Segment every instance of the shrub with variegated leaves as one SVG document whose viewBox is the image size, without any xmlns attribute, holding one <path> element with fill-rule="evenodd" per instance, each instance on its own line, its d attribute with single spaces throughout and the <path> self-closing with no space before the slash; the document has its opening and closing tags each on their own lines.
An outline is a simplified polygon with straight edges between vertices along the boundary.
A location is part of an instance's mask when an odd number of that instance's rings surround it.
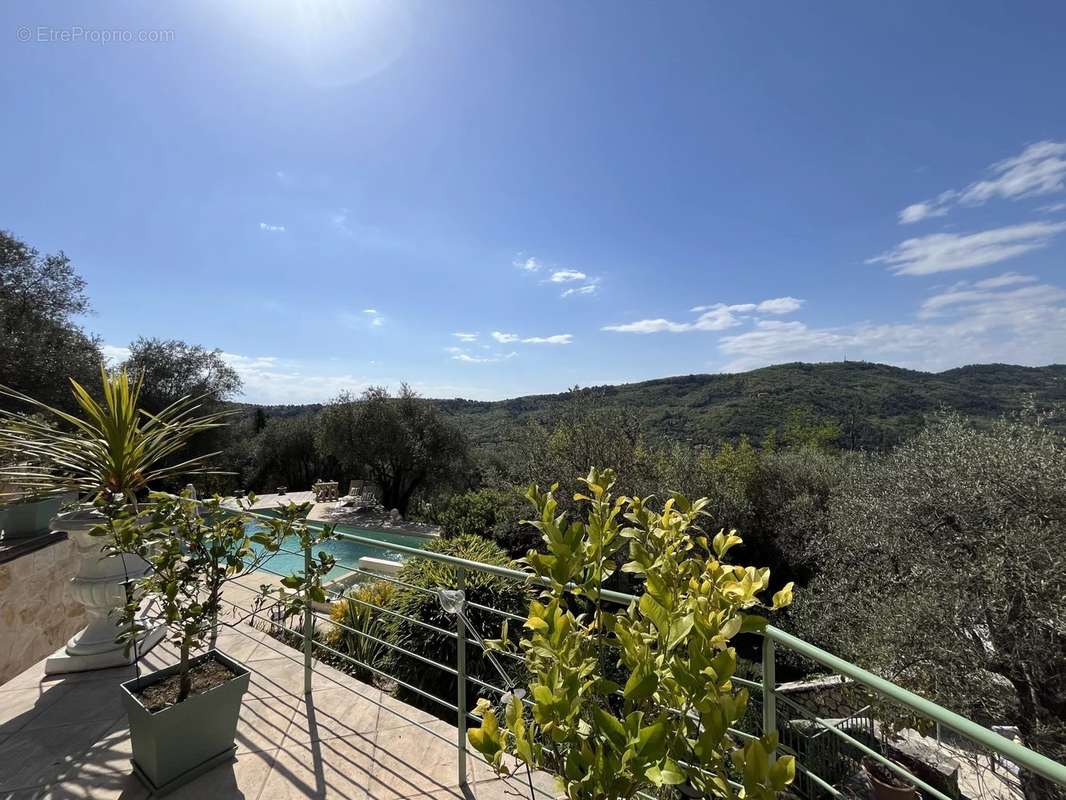
<svg viewBox="0 0 1066 800">
<path fill-rule="evenodd" d="M 700 527 L 707 501 L 674 496 L 657 511 L 650 499 L 611 497 L 614 472 L 593 469 L 584 480 L 588 492 L 574 498 L 588 511 L 585 521 L 558 514 L 554 491 L 529 490 L 547 553 L 531 553 L 524 564 L 547 587 L 530 607 L 520 648 L 532 679 L 527 690 L 507 694 L 501 717 L 487 700 L 478 704 L 483 725 L 469 732 L 470 743 L 501 773 L 542 769 L 554 774 L 568 799 L 630 798 L 672 786 L 688 796 L 728 798 L 774 798 L 792 782 L 795 766 L 791 756 L 772 757 L 777 746 L 776 733 L 742 743 L 731 731 L 745 712 L 748 691 L 735 685 L 736 653 L 730 642 L 738 633 L 763 629 L 767 620 L 756 611 L 776 609 L 791 603 L 791 583 L 778 591 L 767 605 L 759 598 L 770 586 L 769 570 L 728 564 L 727 552 L 742 541 L 732 530 L 708 537 Z M 610 606 L 601 596 L 603 586 L 619 569 L 639 577 L 644 591 L 626 607 Z"/>
</svg>

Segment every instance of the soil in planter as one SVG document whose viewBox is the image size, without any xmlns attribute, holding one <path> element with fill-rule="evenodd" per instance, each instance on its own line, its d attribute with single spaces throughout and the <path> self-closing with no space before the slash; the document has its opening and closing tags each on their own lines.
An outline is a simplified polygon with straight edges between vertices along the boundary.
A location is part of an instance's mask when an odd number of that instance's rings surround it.
<svg viewBox="0 0 1066 800">
<path fill-rule="evenodd" d="M 193 666 L 189 672 L 191 683 L 190 697 L 207 691 L 223 684 L 238 676 L 229 667 L 212 658 Z M 154 713 L 175 704 L 180 690 L 180 676 L 175 674 L 150 685 L 135 694 L 148 711 Z"/>
<path fill-rule="evenodd" d="M 869 759 L 864 759 L 863 766 L 872 777 L 883 784 L 899 789 L 910 789 L 913 785 L 902 777 L 882 764 Z"/>
</svg>

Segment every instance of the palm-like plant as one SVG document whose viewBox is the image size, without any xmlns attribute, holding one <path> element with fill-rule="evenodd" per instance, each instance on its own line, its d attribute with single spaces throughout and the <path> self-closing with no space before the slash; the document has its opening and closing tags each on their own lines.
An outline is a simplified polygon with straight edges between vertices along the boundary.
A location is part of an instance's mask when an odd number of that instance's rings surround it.
<svg viewBox="0 0 1066 800">
<path fill-rule="evenodd" d="M 8 456 L 5 461 L 22 462 L 22 466 L 0 469 L 0 482 L 33 494 L 58 494 L 75 491 L 93 501 L 103 496 L 135 504 L 137 495 L 151 483 L 183 475 L 209 473 L 207 461 L 218 453 L 208 453 L 175 462 L 173 458 L 196 434 L 223 425 L 227 411 L 199 414 L 204 397 L 184 397 L 154 415 L 138 408 L 143 376 L 132 381 L 124 369 L 110 374 L 101 364 L 103 402 L 98 402 L 74 379 L 69 380 L 82 416 L 70 414 L 0 384 L 0 395 L 23 402 L 45 418 L 0 409 L 0 451 Z"/>
</svg>

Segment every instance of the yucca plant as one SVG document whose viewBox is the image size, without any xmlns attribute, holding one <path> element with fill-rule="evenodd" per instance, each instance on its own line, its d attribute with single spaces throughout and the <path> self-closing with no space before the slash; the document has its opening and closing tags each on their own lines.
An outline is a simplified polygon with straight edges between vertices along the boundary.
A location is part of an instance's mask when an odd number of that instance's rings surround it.
<svg viewBox="0 0 1066 800">
<path fill-rule="evenodd" d="M 103 402 L 98 402 L 74 379 L 69 380 L 81 416 L 68 413 L 0 384 L 0 395 L 19 401 L 38 414 L 30 416 L 0 409 L 0 451 L 7 461 L 33 465 L 0 469 L 0 482 L 20 491 L 38 495 L 77 492 L 93 502 L 106 495 L 110 501 L 136 504 L 137 496 L 153 483 L 184 475 L 208 473 L 207 461 L 218 453 L 208 453 L 177 461 L 172 458 L 198 433 L 221 426 L 228 411 L 200 414 L 203 397 L 184 397 L 154 415 L 138 407 L 143 377 L 131 380 L 125 369 L 111 373 L 101 364 Z"/>
<path fill-rule="evenodd" d="M 388 608 L 393 600 L 396 590 L 396 584 L 383 580 L 379 580 L 352 589 L 345 598 L 331 605 L 330 618 L 335 624 L 325 637 L 327 645 L 344 653 L 359 663 L 353 667 L 357 678 L 369 682 L 374 676 L 373 668 L 379 668 L 388 651 L 387 646 L 381 642 L 387 636 L 386 625 L 378 608 Z"/>
</svg>

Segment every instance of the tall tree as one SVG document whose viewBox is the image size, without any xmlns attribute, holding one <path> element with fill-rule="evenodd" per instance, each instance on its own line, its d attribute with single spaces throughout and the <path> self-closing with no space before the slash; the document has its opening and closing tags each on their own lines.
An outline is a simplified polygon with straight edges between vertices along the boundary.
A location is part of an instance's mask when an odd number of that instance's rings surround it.
<svg viewBox="0 0 1066 800">
<path fill-rule="evenodd" d="M 99 365 L 102 359 L 98 341 L 84 332 L 73 319 L 88 312 L 90 308 L 84 281 L 75 271 L 68 257 L 62 252 L 44 256 L 8 232 L 0 230 L 0 374 L 7 385 L 49 404 L 64 409 L 73 410 L 67 377 L 73 377 L 92 391 L 99 383 Z"/>
<path fill-rule="evenodd" d="M 220 350 L 208 350 L 201 346 L 188 344 L 182 341 L 140 337 L 130 345 L 130 354 L 123 366 L 133 375 L 143 374 L 142 407 L 154 414 L 185 396 L 203 396 L 209 405 L 216 405 L 235 396 L 242 388 L 242 381 L 236 370 L 225 361 Z"/>
<path fill-rule="evenodd" d="M 140 337 L 130 345 L 130 354 L 123 365 L 131 375 L 144 375 L 140 406 L 146 411 L 157 414 L 173 403 L 185 397 L 199 397 L 202 410 L 209 413 L 220 410 L 226 401 L 238 393 L 242 385 L 240 376 L 223 358 L 220 350 L 208 350 L 201 346 L 188 344 L 182 341 Z M 229 425 L 202 432 L 189 442 L 186 453 L 191 456 L 201 456 L 211 453 L 221 453 L 211 461 L 214 467 L 227 473 L 241 466 L 234 451 L 235 439 L 243 434 L 234 424 L 237 420 L 230 416 Z M 236 475 L 227 476 L 214 475 L 201 478 L 201 490 L 224 491 L 235 489 Z"/>
<path fill-rule="evenodd" d="M 319 452 L 331 456 L 352 476 L 372 479 L 381 487 L 384 506 L 406 513 L 415 491 L 458 482 L 467 470 L 468 445 L 460 431 L 442 417 L 437 409 L 404 384 L 395 398 L 382 387 L 369 388 L 358 400 L 347 394 L 340 395 L 321 412 L 317 439 Z"/>
<path fill-rule="evenodd" d="M 316 445 L 317 420 L 314 415 L 307 414 L 293 417 L 271 417 L 266 419 L 263 430 L 254 438 L 252 461 L 247 473 L 250 488 L 272 492 L 280 485 L 296 490 L 308 488 L 316 479 L 326 477 L 336 466 L 332 459 L 321 454 Z"/>
<path fill-rule="evenodd" d="M 872 667 L 959 712 L 985 723 L 1016 724 L 1026 745 L 1060 762 L 1066 761 L 1066 447 L 1066 442 L 1041 421 L 1003 420 L 981 430 L 955 415 L 935 421 L 928 429 L 887 456 L 871 456 L 854 464 L 829 503 L 829 523 L 816 540 L 814 552 L 821 574 L 801 597 L 797 620 L 802 632 L 846 657 Z M 1024 795 L 1032 800 L 1064 800 L 1066 791 L 1037 776 L 1022 772 Z"/>
</svg>

